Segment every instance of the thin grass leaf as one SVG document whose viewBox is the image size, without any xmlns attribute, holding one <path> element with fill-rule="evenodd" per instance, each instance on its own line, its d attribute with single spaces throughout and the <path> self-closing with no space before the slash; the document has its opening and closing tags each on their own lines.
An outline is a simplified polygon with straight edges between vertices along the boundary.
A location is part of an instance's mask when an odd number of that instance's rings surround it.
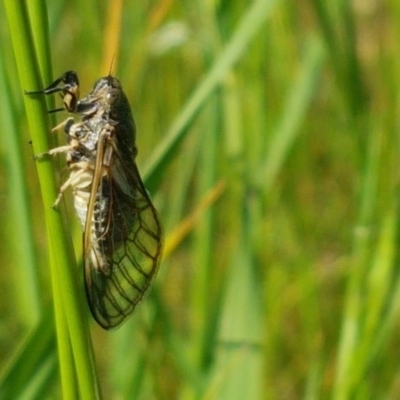
<svg viewBox="0 0 400 400">
<path fill-rule="evenodd" d="M 24 323 L 30 325 L 38 320 L 41 310 L 41 301 L 38 272 L 37 255 L 35 244 L 34 232 L 29 212 L 27 181 L 25 174 L 25 165 L 21 148 L 22 144 L 21 136 L 18 127 L 17 116 L 11 94 L 4 67 L 4 48 L 2 47 L 0 53 L 0 91 L 7 100 L 3 102 L 1 119 L 2 141 L 2 147 L 6 150 L 5 155 L 7 159 L 7 168 L 10 183 L 8 188 L 12 217 L 12 228 L 11 235 L 15 239 L 11 241 L 15 250 L 17 267 L 11 272 L 15 274 L 14 284 L 19 303 L 16 307 L 17 312 L 20 313 Z"/>
<path fill-rule="evenodd" d="M 241 20 L 231 39 L 208 73 L 184 106 L 180 114 L 167 132 L 162 142 L 156 147 L 143 171 L 143 176 L 150 191 L 154 190 L 162 174 L 166 167 L 166 163 L 171 160 L 179 144 L 187 132 L 188 126 L 205 104 L 207 99 L 219 85 L 224 80 L 225 76 L 247 49 L 247 47 L 253 38 L 264 25 L 273 8 L 278 1 L 274 0 L 258 0 L 253 2 L 244 15 Z"/>
<path fill-rule="evenodd" d="M 301 71 L 294 85 L 291 89 L 277 127 L 272 136 L 267 155 L 265 157 L 264 165 L 260 167 L 260 171 L 255 180 L 258 187 L 262 187 L 265 193 L 271 190 L 272 186 L 288 155 L 290 150 L 301 131 L 302 122 L 308 110 L 318 83 L 318 78 L 324 58 L 324 52 L 320 42 L 316 38 L 312 38 L 309 42 Z"/>
<path fill-rule="evenodd" d="M 23 398 L 22 393 L 30 387 L 35 386 L 37 392 L 42 392 L 46 389 L 49 389 L 48 380 L 56 371 L 56 346 L 54 330 L 54 323 L 52 314 L 53 310 L 49 308 L 42 316 L 37 324 L 15 353 L 8 366 L 4 371 L 0 379 L 0 391 L 2 399 Z M 43 371 L 40 382 L 34 385 L 32 381 L 36 380 L 35 375 L 41 371 Z M 32 396 L 33 390 L 29 390 Z M 52 368 L 47 367 L 51 364 Z M 35 370 L 35 374 L 31 373 Z"/>
<path fill-rule="evenodd" d="M 71 242 L 68 238 L 60 215 L 50 207 L 57 195 L 53 170 L 50 162 L 43 161 L 37 164 L 45 211 L 47 234 L 50 244 L 50 261 L 53 284 L 53 291 L 57 314 L 66 315 L 57 321 L 67 320 L 70 333 L 69 340 L 63 335 L 66 325 L 62 322 L 57 325 L 57 333 L 60 345 L 65 351 L 60 352 L 60 356 L 68 354 L 71 342 L 73 351 L 81 395 L 85 398 L 95 398 L 99 397 L 88 330 L 84 313 L 82 294 L 77 290 L 76 276 L 70 266 L 74 264 Z M 30 34 L 30 23 L 24 3 L 6 1 L 5 4 L 16 56 L 19 76 L 21 84 L 21 92 L 27 88 L 35 89 L 42 86 L 34 52 L 34 46 Z M 35 152 L 39 154 L 46 151 L 48 147 L 46 134 L 49 130 L 44 101 L 32 100 L 25 95 L 24 99 Z M 75 395 L 75 382 L 70 372 L 61 376 L 69 378 L 68 382 L 63 381 L 63 390 L 66 399 L 70 394 Z M 59 359 L 70 370 L 72 366 L 71 359 L 68 355 L 65 359 Z M 43 5 L 35 3 L 38 8 Z M 39 11 L 37 15 L 45 15 Z"/>
<path fill-rule="evenodd" d="M 262 332 L 263 320 L 260 294 L 261 292 L 255 274 L 254 264 L 250 250 L 246 244 L 246 233 L 249 227 L 244 226 L 237 250 L 232 256 L 232 268 L 230 269 L 222 308 L 217 343 L 216 360 L 211 377 L 210 392 L 205 394 L 204 399 L 221 398 L 238 399 L 249 398 L 254 399 L 264 399 L 263 380 L 263 345 Z"/>
<path fill-rule="evenodd" d="M 353 393 L 355 381 L 354 378 L 357 373 L 357 369 L 362 368 L 362 365 L 358 365 L 357 368 L 352 368 L 353 362 L 359 339 L 362 334 L 362 328 L 361 319 L 363 312 L 363 300 L 364 280 L 368 270 L 371 255 L 370 250 L 370 239 L 367 226 L 371 223 L 377 199 L 377 188 L 379 173 L 379 164 L 382 147 L 382 137 L 373 130 L 369 134 L 368 152 L 366 157 L 365 170 L 363 174 L 363 179 L 360 197 L 360 209 L 357 229 L 355 231 L 353 249 L 353 264 L 349 278 L 347 287 L 345 308 L 342 323 L 334 394 L 334 398 L 339 399 L 350 395 Z"/>
</svg>

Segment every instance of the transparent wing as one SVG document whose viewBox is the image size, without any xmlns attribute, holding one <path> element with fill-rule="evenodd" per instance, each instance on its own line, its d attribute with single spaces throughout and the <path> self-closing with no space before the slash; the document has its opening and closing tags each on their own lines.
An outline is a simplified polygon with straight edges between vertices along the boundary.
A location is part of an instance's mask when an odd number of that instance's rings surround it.
<svg viewBox="0 0 400 400">
<path fill-rule="evenodd" d="M 115 151 L 112 165 L 106 169 L 106 173 L 100 178 L 95 200 L 88 202 L 95 208 L 87 214 L 92 217 L 91 229 L 84 232 L 85 285 L 88 301 L 92 313 L 97 322 L 104 328 L 108 329 L 119 325 L 130 315 L 146 293 L 158 270 L 162 252 L 163 239 L 162 230 L 157 213 L 141 180 L 136 164 L 132 161 L 122 160 Z"/>
</svg>

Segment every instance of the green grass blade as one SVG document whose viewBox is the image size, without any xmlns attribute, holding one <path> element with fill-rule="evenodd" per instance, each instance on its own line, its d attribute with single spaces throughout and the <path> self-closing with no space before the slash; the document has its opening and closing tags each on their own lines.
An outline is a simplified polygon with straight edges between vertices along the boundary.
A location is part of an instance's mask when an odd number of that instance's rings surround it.
<svg viewBox="0 0 400 400">
<path fill-rule="evenodd" d="M 60 363 L 69 371 L 73 368 L 69 354 L 69 348 L 71 343 L 75 361 L 76 375 L 79 379 L 79 387 L 82 397 L 94 399 L 99 397 L 87 324 L 84 312 L 82 295 L 78 288 L 75 271 L 70 265 L 76 265 L 73 261 L 73 253 L 70 239 L 68 239 L 60 213 L 54 211 L 51 207 L 57 195 L 53 170 L 50 162 L 45 160 L 37 163 L 38 171 L 44 206 L 50 253 L 50 261 L 56 310 L 56 314 L 62 317 L 56 318 L 60 352 Z M 5 5 L 15 52 L 21 85 L 21 92 L 25 89 L 36 89 L 43 86 L 39 77 L 33 43 L 30 34 L 30 24 L 24 2 L 20 1 L 6 1 Z M 47 132 L 50 132 L 43 100 L 37 100 L 24 96 L 28 120 L 33 140 L 33 146 L 35 153 L 39 154 L 48 150 Z M 75 395 L 75 382 L 72 378 L 73 373 L 69 372 L 62 375 L 63 378 L 68 377 L 68 382 L 63 381 L 64 396 Z M 65 336 L 66 325 L 64 320 L 68 321 L 69 337 Z M 37 15 L 45 15 L 40 10 Z M 39 2 L 36 7 L 43 7 Z"/>
<path fill-rule="evenodd" d="M 204 398 L 239 399 L 248 398 L 256 400 L 264 398 L 263 379 L 263 345 L 262 332 L 263 322 L 259 283 L 255 275 L 255 266 L 247 243 L 246 234 L 249 227 L 243 227 L 243 235 L 240 239 L 237 251 L 232 256 L 232 265 L 227 280 L 227 285 L 222 307 L 216 353 L 216 360 L 209 391 Z"/>
<path fill-rule="evenodd" d="M 2 107 L 2 113 L 0 121 L 2 134 L 1 139 L 2 147 L 6 149 L 5 154 L 7 158 L 7 168 L 9 179 L 9 195 L 12 218 L 12 227 L 10 235 L 14 238 L 11 242 L 15 250 L 17 267 L 10 273 L 14 274 L 14 286 L 18 301 L 15 309 L 20 315 L 23 323 L 29 325 L 38 320 L 41 310 L 41 302 L 38 271 L 37 255 L 35 244 L 34 231 L 29 213 L 30 206 L 28 199 L 27 179 L 25 172 L 23 153 L 20 149 L 23 145 L 18 127 L 17 115 L 4 67 L 4 48 L 0 50 L 0 91 L 3 95 L 5 100 Z"/>
<path fill-rule="evenodd" d="M 36 373 L 43 369 L 46 375 L 41 377 L 42 385 L 35 384 L 36 390 L 41 392 L 47 388 L 45 381 L 56 372 L 56 345 L 54 331 L 54 323 L 52 315 L 53 310 L 49 309 L 40 319 L 38 323 L 29 335 L 23 342 L 20 348 L 15 352 L 14 356 L 0 378 L 0 397 L 6 399 L 22 398 L 22 393 L 29 387 L 33 386 Z M 51 362 L 52 368 L 47 368 L 47 362 Z"/>
<path fill-rule="evenodd" d="M 365 168 L 360 196 L 360 201 L 358 227 L 355 231 L 353 249 L 353 263 L 347 286 L 345 308 L 342 322 L 334 397 L 338 399 L 351 395 L 354 389 L 355 375 L 357 375 L 357 370 L 363 366 L 352 367 L 358 344 L 363 331 L 362 319 L 363 311 L 363 302 L 364 280 L 369 267 L 369 260 L 371 256 L 370 249 L 371 244 L 369 235 L 363 233 L 363 229 L 371 223 L 377 199 L 377 188 L 379 172 L 379 164 L 382 147 L 382 137 L 371 128 L 368 137 L 369 141 L 368 146 L 368 150 L 365 161 Z"/>
<path fill-rule="evenodd" d="M 290 92 L 277 127 L 273 135 L 264 164 L 261 168 L 256 180 L 257 186 L 262 187 L 265 192 L 268 192 L 271 188 L 299 133 L 302 122 L 305 116 L 318 84 L 318 79 L 324 57 L 324 52 L 321 43 L 315 38 L 309 41 L 303 65 L 296 82 Z"/>
<path fill-rule="evenodd" d="M 161 143 L 157 146 L 143 170 L 143 176 L 150 191 L 154 190 L 159 180 L 166 165 L 171 159 L 179 144 L 184 137 L 189 124 L 195 117 L 204 105 L 207 99 L 219 85 L 224 80 L 225 76 L 247 49 L 247 47 L 253 38 L 264 25 L 277 0 L 257 0 L 252 3 L 245 14 L 231 39 L 211 69 L 184 106 L 181 112 L 167 132 L 165 137 Z"/>
</svg>

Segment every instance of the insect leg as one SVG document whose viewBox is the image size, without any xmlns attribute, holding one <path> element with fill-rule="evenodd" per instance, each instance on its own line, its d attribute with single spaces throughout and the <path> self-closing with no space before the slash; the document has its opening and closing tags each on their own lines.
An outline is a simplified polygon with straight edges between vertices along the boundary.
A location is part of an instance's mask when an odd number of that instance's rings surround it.
<svg viewBox="0 0 400 400">
<path fill-rule="evenodd" d="M 65 153 L 69 151 L 74 150 L 77 148 L 76 144 L 72 145 L 68 144 L 69 145 L 60 146 L 52 149 L 47 152 L 41 153 L 34 156 L 34 159 L 39 159 L 47 155 L 53 155 L 61 153 Z M 70 134 L 71 128 L 75 123 L 74 118 L 70 117 L 52 129 L 53 133 L 63 128 L 66 133 L 70 136 L 74 137 L 75 139 L 75 136 Z"/>
<path fill-rule="evenodd" d="M 66 145 L 64 146 L 60 146 L 52 149 L 46 152 L 34 155 L 34 159 L 37 160 L 39 160 L 44 157 L 48 155 L 53 155 L 61 153 L 65 153 L 67 152 L 75 149 L 75 147 L 70 145 Z"/>
<path fill-rule="evenodd" d="M 25 91 L 25 94 L 30 95 L 43 94 L 47 95 L 49 94 L 53 94 L 57 92 L 62 92 L 61 96 L 63 100 L 65 110 L 71 112 L 75 112 L 78 103 L 79 95 L 79 81 L 76 72 L 72 71 L 68 71 L 59 78 L 54 81 L 51 85 L 46 88 L 42 90 L 36 91 Z M 59 109 L 50 110 L 49 113 L 53 113 L 64 110 L 62 108 L 57 108 Z M 60 87 L 59 85 L 63 83 Z"/>
<path fill-rule="evenodd" d="M 76 72 L 72 71 L 68 71 L 57 79 L 45 89 L 36 91 L 25 91 L 25 94 L 29 95 L 44 94 L 52 94 L 61 91 L 70 91 L 74 92 L 74 89 L 79 86 L 79 81 Z M 64 86 L 59 87 L 59 83 L 64 83 Z"/>
</svg>

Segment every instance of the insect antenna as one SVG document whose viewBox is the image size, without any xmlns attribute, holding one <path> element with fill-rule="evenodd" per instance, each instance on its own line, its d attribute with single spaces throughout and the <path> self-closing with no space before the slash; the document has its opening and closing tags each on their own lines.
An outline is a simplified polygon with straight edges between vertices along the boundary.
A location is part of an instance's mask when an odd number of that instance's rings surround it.
<svg viewBox="0 0 400 400">
<path fill-rule="evenodd" d="M 109 77 L 113 76 L 111 74 L 113 67 L 114 61 L 116 57 L 116 53 L 114 53 L 111 61 L 109 70 L 108 74 L 108 78 Z"/>
</svg>

